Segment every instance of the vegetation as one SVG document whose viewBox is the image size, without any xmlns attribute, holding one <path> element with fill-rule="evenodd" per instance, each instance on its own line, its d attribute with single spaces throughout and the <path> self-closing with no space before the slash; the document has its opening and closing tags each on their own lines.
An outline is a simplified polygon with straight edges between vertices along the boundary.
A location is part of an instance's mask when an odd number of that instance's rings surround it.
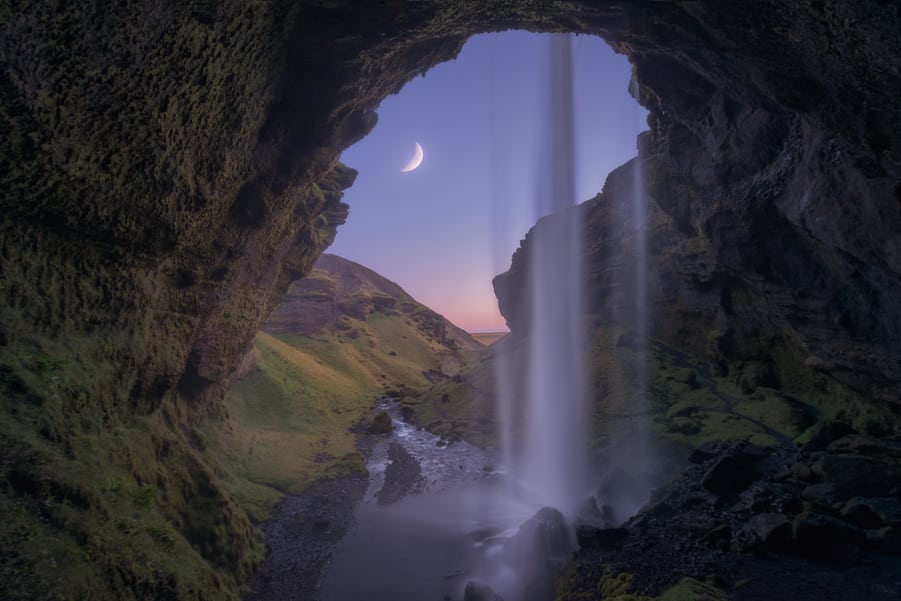
<svg viewBox="0 0 901 601">
<path fill-rule="evenodd" d="M 661 444 L 694 447 L 712 440 L 746 440 L 766 446 L 782 441 L 804 442 L 815 432 L 818 424 L 838 421 L 846 423 L 854 430 L 877 435 L 890 431 L 898 418 L 883 404 L 873 403 L 826 375 L 815 372 L 803 363 L 807 355 L 789 335 L 771 351 L 775 362 L 734 361 L 718 365 L 653 340 L 644 353 L 626 331 L 615 327 L 599 326 L 593 333 L 589 380 L 593 407 L 590 438 L 594 447 L 606 448 L 647 430 Z M 499 360 L 512 363 L 514 373 L 524 373 L 528 355 L 524 341 L 508 337 L 481 352 L 457 378 L 442 380 L 409 402 L 420 424 L 450 439 L 462 438 L 478 444 L 497 444 L 494 400 L 497 389 L 494 367 Z M 518 380 L 508 392 L 518 398 L 523 394 Z"/>
<path fill-rule="evenodd" d="M 254 520 L 265 520 L 285 493 L 297 493 L 316 480 L 365 470 L 363 458 L 355 449 L 355 434 L 350 430 L 366 418 L 377 400 L 389 392 L 410 394 L 429 385 L 425 372 L 441 373 L 442 364 L 455 364 L 456 357 L 417 327 L 416 323 L 404 315 L 375 312 L 362 319 L 342 318 L 342 327 L 315 335 L 258 333 L 256 340 L 257 368 L 233 387 L 226 400 L 226 414 L 208 419 L 200 429 L 223 466 L 222 483 Z"/>
<path fill-rule="evenodd" d="M 204 451 L 202 438 L 195 438 L 196 448 L 172 430 L 168 417 L 161 411 L 126 419 L 113 403 L 114 393 L 96 383 L 108 381 L 100 365 L 89 378 L 83 340 L 53 343 L 33 338 L 27 344 L 23 339 L 1 348 L 0 389 L 4 406 L 0 416 L 0 465 L 2 472 L 0 503 L 0 578 L 4 599 L 78 599 L 119 600 L 200 598 L 236 599 L 240 584 L 263 554 L 260 537 L 212 476 L 215 463 Z"/>
</svg>

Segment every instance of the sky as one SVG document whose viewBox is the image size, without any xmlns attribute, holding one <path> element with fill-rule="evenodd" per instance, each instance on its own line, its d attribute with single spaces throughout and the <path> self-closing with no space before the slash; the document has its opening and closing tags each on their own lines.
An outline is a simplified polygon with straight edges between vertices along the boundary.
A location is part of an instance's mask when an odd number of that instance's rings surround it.
<svg viewBox="0 0 901 601">
<path fill-rule="evenodd" d="M 368 136 L 342 153 L 341 161 L 359 171 L 355 184 L 344 193 L 351 210 L 347 223 L 339 227 L 336 240 L 327 251 L 366 266 L 401 286 L 413 297 L 469 332 L 506 331 L 491 284 L 493 277 L 509 268 L 511 256 L 538 216 L 533 198 L 536 168 L 547 122 L 546 111 L 549 35 L 513 31 L 472 37 L 455 60 L 440 64 L 381 102 L 378 123 Z M 636 135 L 646 128 L 646 113 L 627 92 L 632 70 L 625 57 L 614 53 L 600 38 L 589 36 L 572 37 L 576 143 L 576 198 L 580 203 L 601 191 L 607 173 L 636 155 Z M 401 172 L 413 156 L 417 141 L 425 151 L 421 166 L 410 172 Z"/>
</svg>

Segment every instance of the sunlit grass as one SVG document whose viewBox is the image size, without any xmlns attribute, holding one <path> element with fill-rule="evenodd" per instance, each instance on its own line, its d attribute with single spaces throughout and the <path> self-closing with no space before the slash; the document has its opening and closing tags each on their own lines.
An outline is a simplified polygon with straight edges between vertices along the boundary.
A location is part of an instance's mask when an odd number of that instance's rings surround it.
<svg viewBox="0 0 901 601">
<path fill-rule="evenodd" d="M 254 343 L 258 358 L 257 369 L 236 384 L 226 399 L 227 417 L 208 420 L 201 429 L 223 467 L 222 479 L 226 487 L 255 520 L 265 519 L 285 493 L 298 493 L 317 479 L 364 470 L 363 459 L 355 447 L 355 435 L 350 429 L 365 418 L 376 402 L 386 391 L 422 389 L 429 383 L 423 372 L 438 368 L 449 352 L 404 316 L 374 313 L 365 321 L 353 321 L 354 336 L 350 337 L 327 333 L 314 337 L 297 334 L 272 335 L 259 332 Z"/>
</svg>

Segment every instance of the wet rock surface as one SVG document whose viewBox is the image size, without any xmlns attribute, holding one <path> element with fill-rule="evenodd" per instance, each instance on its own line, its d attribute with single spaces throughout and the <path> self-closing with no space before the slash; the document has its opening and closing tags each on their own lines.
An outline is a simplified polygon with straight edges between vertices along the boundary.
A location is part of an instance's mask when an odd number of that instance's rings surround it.
<svg viewBox="0 0 901 601">
<path fill-rule="evenodd" d="M 505 600 L 486 584 L 475 581 L 468 581 L 465 587 L 463 601 L 503 601 Z"/>
<path fill-rule="evenodd" d="M 686 576 L 700 580 L 711 579 L 733 599 L 895 599 L 901 592 L 901 542 L 897 533 L 899 497 L 895 489 L 901 458 L 897 442 L 854 436 L 832 441 L 828 450 L 790 445 L 762 448 L 744 443 L 717 443 L 703 446 L 693 456 L 694 463 L 674 482 L 656 493 L 651 503 L 619 529 L 579 529 L 582 546 L 568 575 L 577 590 L 586 590 L 604 578 L 603 569 L 635 575 L 630 589 L 635 593 L 657 595 Z M 868 499 L 852 495 L 858 472 L 820 467 L 840 464 L 844 466 L 863 464 L 885 476 L 869 486 L 878 496 Z M 710 477 L 725 465 L 732 466 L 736 485 L 710 487 Z M 828 489 L 829 494 L 811 495 L 810 488 Z"/>
</svg>

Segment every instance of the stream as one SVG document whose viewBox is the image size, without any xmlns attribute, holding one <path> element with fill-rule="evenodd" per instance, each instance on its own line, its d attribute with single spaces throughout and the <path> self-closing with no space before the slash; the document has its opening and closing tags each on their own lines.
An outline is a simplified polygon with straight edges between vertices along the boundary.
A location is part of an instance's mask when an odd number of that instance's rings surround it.
<svg viewBox="0 0 901 601">
<path fill-rule="evenodd" d="M 461 441 L 449 443 L 426 431 L 412 426 L 401 419 L 397 401 L 387 400 L 378 407 L 393 416 L 393 433 L 375 444 L 368 461 L 369 485 L 355 512 L 353 523 L 336 546 L 320 583 L 320 598 L 324 601 L 347 601 L 355 599 L 382 601 L 461 600 L 467 581 L 483 579 L 485 569 L 492 569 L 493 578 L 497 579 L 497 571 L 492 568 L 492 559 L 500 556 L 505 542 L 538 508 L 525 502 L 511 501 L 509 494 L 500 494 L 501 487 L 509 486 L 509 480 L 493 453 Z"/>
</svg>

